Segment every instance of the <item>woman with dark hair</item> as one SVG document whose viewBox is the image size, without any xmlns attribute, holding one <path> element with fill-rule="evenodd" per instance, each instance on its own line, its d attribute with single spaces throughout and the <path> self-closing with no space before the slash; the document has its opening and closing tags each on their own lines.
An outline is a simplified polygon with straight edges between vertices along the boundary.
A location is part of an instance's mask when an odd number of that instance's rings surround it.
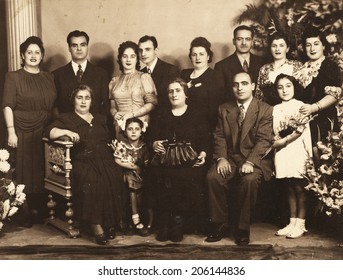
<svg viewBox="0 0 343 280">
<path fill-rule="evenodd" d="M 198 110 L 203 113 L 208 121 L 209 131 L 213 132 L 215 128 L 217 120 L 217 113 L 219 105 L 224 102 L 224 80 L 219 72 L 209 67 L 209 63 L 212 63 L 213 53 L 211 49 L 211 44 L 205 37 L 196 37 L 191 43 L 189 52 L 189 56 L 194 68 L 190 69 L 185 69 L 181 71 L 181 78 L 186 81 L 189 89 L 188 97 L 188 102 L 194 106 Z"/>
<path fill-rule="evenodd" d="M 15 154 L 16 168 L 16 180 L 18 183 L 25 184 L 25 191 L 27 195 L 27 202 L 23 207 L 25 217 L 24 226 L 31 226 L 33 215 L 42 210 L 46 203 L 43 199 L 44 191 L 44 154 L 42 138 L 44 128 L 49 122 L 51 117 L 51 113 L 56 97 L 56 90 L 52 74 L 40 70 L 40 65 L 43 59 L 45 51 L 41 39 L 33 35 L 20 45 L 20 53 L 22 61 L 22 69 L 7 73 L 5 81 L 2 106 L 8 133 L 7 144 L 10 150 Z"/>
<path fill-rule="evenodd" d="M 335 105 L 340 97 L 341 93 L 342 80 L 340 70 L 337 64 L 333 61 L 325 56 L 328 47 L 326 39 L 323 33 L 317 28 L 310 26 L 304 32 L 302 38 L 303 49 L 306 53 L 308 60 L 304 63 L 303 67 L 293 75 L 304 89 L 304 95 L 302 100 L 305 104 L 300 108 L 300 112 L 307 115 L 314 114 L 318 116 L 310 123 L 313 146 L 318 141 L 326 138 L 333 124 L 333 130 L 337 131 L 339 128 L 337 117 L 337 111 Z"/>
<path fill-rule="evenodd" d="M 274 83 L 277 76 L 282 73 L 292 76 L 302 65 L 301 61 L 287 59 L 287 54 L 289 50 L 289 43 L 287 37 L 283 34 L 277 32 L 270 36 L 269 41 L 269 47 L 273 61 L 264 65 L 260 69 L 255 92 L 255 96 L 259 99 L 264 101 L 272 106 L 278 103 L 279 97 L 275 89 Z"/>
<path fill-rule="evenodd" d="M 74 106 L 74 112 L 62 114 L 46 129 L 46 136 L 53 140 L 64 136 L 68 136 L 74 144 L 71 155 L 73 167 L 71 174 L 71 183 L 73 190 L 73 197 L 75 216 L 77 220 L 91 226 L 97 244 L 102 245 L 106 245 L 109 239 L 115 239 L 115 226 L 118 225 L 122 217 L 122 202 L 121 198 L 123 187 L 122 172 L 121 168 L 115 163 L 111 148 L 107 145 L 111 142 L 109 131 L 106 123 L 106 119 L 104 115 L 90 113 L 90 109 L 94 95 L 92 90 L 89 86 L 81 85 L 71 93 L 71 101 Z"/>
<path fill-rule="evenodd" d="M 111 104 L 111 113 L 114 118 L 115 124 L 116 136 L 118 140 L 124 140 L 123 132 L 125 129 L 125 124 L 127 119 L 135 117 L 139 118 L 144 122 L 149 123 L 149 113 L 153 110 L 157 103 L 156 89 L 153 81 L 150 75 L 139 71 L 139 49 L 137 44 L 131 41 L 126 41 L 119 46 L 118 51 L 118 61 L 119 67 L 122 72 L 119 76 L 113 78 L 109 85 Z"/>
<path fill-rule="evenodd" d="M 155 208 L 156 213 L 159 217 L 159 222 L 160 228 L 157 234 L 156 239 L 160 241 L 165 241 L 170 240 L 177 243 L 183 239 L 183 234 L 185 230 L 199 230 L 206 220 L 206 209 L 204 185 L 204 180 L 206 172 L 205 163 L 208 154 L 209 142 L 209 138 L 206 119 L 203 113 L 191 104 L 189 105 L 185 102 L 188 97 L 188 88 L 186 82 L 177 77 L 168 84 L 168 97 L 171 105 L 170 109 L 165 108 L 154 122 L 151 133 L 152 145 L 154 153 L 149 171 L 154 179 L 154 190 L 156 193 L 156 200 L 157 204 Z"/>
</svg>

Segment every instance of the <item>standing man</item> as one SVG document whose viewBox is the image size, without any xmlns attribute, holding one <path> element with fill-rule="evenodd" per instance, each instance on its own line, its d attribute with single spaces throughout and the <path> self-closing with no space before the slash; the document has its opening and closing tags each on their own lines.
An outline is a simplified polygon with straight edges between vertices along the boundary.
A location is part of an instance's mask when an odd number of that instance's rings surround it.
<svg viewBox="0 0 343 280">
<path fill-rule="evenodd" d="M 207 173 L 210 218 L 212 225 L 212 231 L 205 240 L 209 242 L 215 242 L 221 240 L 224 236 L 228 226 L 229 210 L 230 202 L 234 202 L 233 212 L 234 219 L 229 223 L 234 225 L 235 233 L 235 244 L 240 245 L 247 245 L 250 241 L 250 217 L 255 205 L 258 188 L 262 179 L 269 180 L 272 173 L 272 163 L 270 159 L 261 159 L 272 143 L 272 107 L 253 97 L 253 91 L 255 86 L 247 72 L 239 72 L 233 76 L 233 92 L 235 100 L 222 104 L 219 108 L 218 122 L 214 135 L 214 149 L 213 158 L 215 162 Z"/>
<path fill-rule="evenodd" d="M 141 70 L 146 73 L 150 73 L 155 84 L 157 92 L 158 102 L 158 108 L 165 108 L 166 106 L 170 106 L 167 91 L 167 86 L 169 81 L 180 76 L 180 71 L 177 66 L 173 65 L 161 60 L 157 57 L 158 51 L 158 43 L 155 37 L 146 35 L 139 39 L 138 45 L 140 53 L 140 60 L 147 66 Z"/>
<path fill-rule="evenodd" d="M 250 27 L 245 25 L 241 25 L 234 29 L 234 34 L 233 43 L 236 49 L 235 53 L 228 57 L 222 60 L 215 64 L 215 69 L 221 72 L 224 78 L 225 86 L 226 98 L 230 100 L 234 100 L 234 96 L 232 92 L 232 86 L 233 77 L 236 73 L 244 71 L 250 74 L 253 82 L 256 83 L 258 77 L 259 71 L 261 67 L 264 63 L 262 58 L 255 55 L 250 52 L 253 44 L 254 30 Z"/>
<path fill-rule="evenodd" d="M 53 72 L 57 91 L 57 113 L 73 112 L 73 106 L 70 99 L 70 96 L 73 90 L 77 88 L 81 84 L 85 84 L 92 88 L 94 95 L 91 108 L 91 113 L 100 113 L 109 117 L 109 90 L 108 86 L 109 82 L 109 76 L 105 70 L 93 64 L 87 60 L 88 54 L 89 37 L 86 32 L 77 30 L 76 30 L 69 33 L 67 37 L 67 41 L 71 58 L 71 62 L 57 69 Z"/>
</svg>

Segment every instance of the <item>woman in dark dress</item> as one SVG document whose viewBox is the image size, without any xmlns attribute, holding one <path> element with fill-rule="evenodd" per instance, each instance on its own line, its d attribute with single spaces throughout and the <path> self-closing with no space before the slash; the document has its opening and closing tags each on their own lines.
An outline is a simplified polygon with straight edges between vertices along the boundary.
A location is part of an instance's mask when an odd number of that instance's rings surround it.
<svg viewBox="0 0 343 280">
<path fill-rule="evenodd" d="M 115 225 L 119 224 L 122 213 L 121 197 L 123 189 L 123 175 L 120 167 L 114 162 L 114 158 L 110 148 L 108 145 L 111 141 L 106 123 L 106 117 L 96 114 L 92 115 L 89 111 L 93 97 L 93 92 L 87 85 L 81 85 L 71 94 L 71 99 L 74 105 L 74 112 L 63 114 L 47 128 L 46 134 L 53 140 L 63 136 L 68 136 L 75 144 L 72 150 L 72 160 L 73 168 L 71 174 L 71 184 L 72 184 L 76 218 L 80 221 L 90 225 L 95 236 L 97 244 L 105 245 L 108 239 L 115 239 Z"/>
<path fill-rule="evenodd" d="M 204 213 L 206 213 L 206 204 L 204 200 L 204 188 L 203 183 L 206 170 L 204 166 L 208 151 L 209 142 L 207 124 L 203 113 L 196 108 L 186 104 L 187 94 L 187 85 L 182 79 L 178 78 L 169 83 L 168 88 L 168 95 L 171 105 L 171 109 L 166 109 L 160 112 L 155 124 L 152 128 L 152 139 L 154 155 L 152 162 L 156 167 L 150 167 L 154 173 L 155 183 L 154 187 L 157 195 L 157 202 L 156 211 L 160 216 L 160 229 L 155 238 L 160 241 L 165 241 L 170 240 L 177 243 L 183 239 L 184 230 L 201 221 L 205 221 Z M 188 142 L 197 154 L 187 155 L 172 148 L 173 144 L 177 144 L 181 145 Z M 164 164 L 160 159 L 165 158 Z M 187 160 L 183 161 L 182 157 Z"/>
<path fill-rule="evenodd" d="M 303 48 L 306 52 L 308 59 L 300 70 L 296 72 L 294 76 L 299 82 L 304 89 L 304 96 L 302 100 L 305 104 L 300 108 L 300 113 L 317 115 L 314 120 L 310 122 L 312 142 L 314 148 L 318 141 L 326 138 L 333 122 L 335 132 L 338 128 L 337 111 L 335 105 L 340 97 L 342 82 L 340 69 L 336 63 L 325 56 L 325 52 L 328 47 L 325 35 L 316 28 L 311 27 L 303 32 L 302 40 Z"/>
<path fill-rule="evenodd" d="M 213 132 L 215 128 L 217 120 L 217 113 L 219 105 L 224 102 L 224 82 L 220 73 L 209 67 L 209 63 L 211 63 L 213 57 L 213 53 L 211 49 L 211 44 L 205 37 L 196 37 L 191 43 L 189 54 L 189 57 L 194 67 L 191 69 L 185 69 L 181 71 L 181 78 L 186 81 L 189 89 L 188 92 L 188 103 L 204 114 L 205 118 L 208 120 L 209 131 Z"/>
<path fill-rule="evenodd" d="M 40 38 L 32 36 L 20 45 L 20 52 L 22 60 L 22 69 L 7 73 L 5 83 L 3 95 L 3 109 L 8 135 L 7 143 L 12 154 L 15 154 L 16 168 L 16 179 L 17 183 L 25 184 L 25 192 L 27 195 L 27 202 L 23 206 L 25 216 L 25 220 L 23 225 L 28 227 L 32 225 L 32 215 L 43 209 L 46 205 L 46 201 L 42 198 L 44 194 L 44 148 L 42 140 L 43 132 L 44 127 L 50 122 L 51 113 L 56 96 L 56 91 L 52 74 L 40 70 L 40 65 L 44 56 L 44 49 L 43 44 Z"/>
</svg>

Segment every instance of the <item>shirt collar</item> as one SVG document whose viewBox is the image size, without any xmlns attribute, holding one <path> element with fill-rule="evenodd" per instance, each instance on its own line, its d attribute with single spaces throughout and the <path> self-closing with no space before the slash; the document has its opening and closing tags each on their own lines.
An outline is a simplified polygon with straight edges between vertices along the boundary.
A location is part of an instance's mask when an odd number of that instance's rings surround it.
<svg viewBox="0 0 343 280">
<path fill-rule="evenodd" d="M 238 102 L 237 100 L 237 106 L 240 107 L 238 106 L 243 105 L 245 112 L 246 112 L 252 101 L 253 97 L 252 95 L 250 99 L 249 99 L 245 102 L 243 104 Z"/>
<path fill-rule="evenodd" d="M 147 68 L 149 68 L 151 72 L 152 73 L 157 63 L 158 58 L 156 56 L 154 60 L 149 67 L 148 65 Z"/>
<path fill-rule="evenodd" d="M 78 69 L 79 64 L 78 64 L 73 61 L 71 61 L 72 67 L 75 74 L 76 75 L 79 68 Z M 87 60 L 84 61 L 84 62 L 80 64 L 82 68 L 83 71 L 85 71 L 87 64 Z"/>
<path fill-rule="evenodd" d="M 236 53 L 238 58 L 242 66 L 243 66 L 244 60 L 246 60 L 248 64 L 249 68 L 250 66 L 250 51 L 247 55 L 246 53 L 246 57 L 244 57 L 240 54 L 237 52 Z"/>
</svg>

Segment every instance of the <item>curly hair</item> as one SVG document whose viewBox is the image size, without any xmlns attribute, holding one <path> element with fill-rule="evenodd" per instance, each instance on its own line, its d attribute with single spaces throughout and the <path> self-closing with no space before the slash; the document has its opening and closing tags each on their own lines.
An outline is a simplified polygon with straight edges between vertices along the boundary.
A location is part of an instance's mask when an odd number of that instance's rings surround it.
<svg viewBox="0 0 343 280">
<path fill-rule="evenodd" d="M 45 51 L 42 40 L 39 37 L 35 36 L 29 36 L 20 46 L 20 53 L 22 60 L 21 66 L 23 67 L 25 65 L 25 61 L 23 58 L 24 55 L 28 48 L 31 44 L 37 45 L 39 47 L 42 54 L 42 59 L 40 63 L 42 62 L 45 52 Z"/>
<path fill-rule="evenodd" d="M 211 49 L 211 43 L 204 37 L 196 37 L 196 38 L 192 40 L 189 51 L 189 57 L 191 60 L 192 50 L 195 47 L 203 47 L 206 51 L 209 56 L 209 58 L 208 62 L 211 63 L 212 61 L 213 56 L 213 52 Z"/>
<path fill-rule="evenodd" d="M 317 28 L 311 25 L 309 25 L 304 31 L 302 37 L 302 44 L 303 50 L 305 53 L 307 57 L 308 57 L 306 53 L 306 39 L 310 38 L 314 38 L 318 37 L 319 39 L 322 43 L 325 48 L 324 51 L 324 53 L 326 56 L 329 49 L 329 44 L 326 38 L 324 33 L 322 32 Z"/>
<path fill-rule="evenodd" d="M 136 70 L 138 70 L 140 69 L 139 52 L 139 48 L 137 44 L 132 41 L 126 41 L 119 45 L 118 52 L 117 61 L 119 65 L 120 70 L 123 72 L 123 63 L 122 65 L 121 59 L 123 55 L 125 50 L 129 48 L 133 49 L 135 54 L 136 54 L 137 58 L 136 67 L 135 65 Z"/>
</svg>

